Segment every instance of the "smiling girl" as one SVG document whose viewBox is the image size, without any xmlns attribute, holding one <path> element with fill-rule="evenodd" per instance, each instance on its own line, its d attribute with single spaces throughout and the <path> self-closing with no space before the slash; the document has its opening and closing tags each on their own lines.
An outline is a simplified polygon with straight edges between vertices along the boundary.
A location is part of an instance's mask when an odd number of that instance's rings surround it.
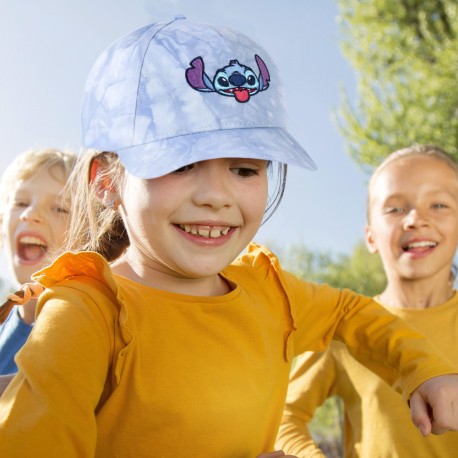
<svg viewBox="0 0 458 458">
<path fill-rule="evenodd" d="M 360 360 L 390 380 L 403 379 L 415 421 L 426 433 L 458 428 L 458 415 L 450 406 L 458 397 L 458 375 L 449 375 L 455 368 L 429 348 L 429 341 L 367 297 L 305 282 L 282 270 L 275 255 L 264 247 L 250 243 L 262 223 L 267 208 L 281 198 L 287 163 L 313 168 L 312 160 L 286 129 L 286 115 L 278 71 L 264 49 L 240 33 L 178 17 L 169 22 L 147 26 L 119 39 L 99 58 L 89 76 L 83 101 L 83 138 L 88 151 L 81 160 L 68 189 L 72 198 L 72 216 L 66 253 L 33 277 L 47 288 L 40 297 L 36 326 L 17 358 L 19 371 L 0 399 L 0 456 L 97 457 L 244 458 L 285 456 L 273 448 L 285 398 L 292 356 L 309 349 L 324 349 L 335 335 L 349 343 Z M 269 199 L 268 174 L 280 170 L 280 190 Z M 245 86 L 259 88 L 247 99 L 233 96 Z M 444 394 L 445 404 L 438 403 L 437 396 Z M 373 362 L 374 350 L 381 357 Z M 215 86 L 229 89 L 220 93 Z"/>
<path fill-rule="evenodd" d="M 375 298 L 390 312 L 404 319 L 430 338 L 432 342 L 453 364 L 458 364 L 458 296 L 454 286 L 455 277 L 453 263 L 458 243 L 458 165 L 452 157 L 437 147 L 429 145 L 416 145 L 391 153 L 376 170 L 369 183 L 366 237 L 369 250 L 380 255 L 387 278 L 387 287 Z M 329 396 L 336 394 L 343 398 L 345 409 L 345 457 L 429 458 L 434 457 L 454 457 L 458 448 L 458 435 L 452 434 L 422 438 L 410 421 L 409 412 L 401 395 L 354 359 L 344 345 L 335 342 L 325 354 L 308 353 L 299 357 L 293 370 L 284 417 L 277 444 L 300 457 L 320 457 L 324 456 L 312 439 L 306 425 L 312 418 L 316 408 Z"/>
<path fill-rule="evenodd" d="M 18 286 L 29 281 L 32 274 L 46 265 L 48 253 L 61 247 L 64 243 L 65 233 L 69 219 L 69 204 L 61 194 L 77 157 L 71 152 L 54 149 L 28 150 L 18 156 L 4 172 L 0 185 L 0 220 L 2 231 L 1 240 L 9 267 Z M 0 326 L 0 374 L 9 374 L 17 372 L 17 367 L 14 361 L 15 354 L 23 345 L 31 331 L 35 316 L 36 300 L 32 299 L 27 305 L 13 308 L 5 323 Z"/>
</svg>

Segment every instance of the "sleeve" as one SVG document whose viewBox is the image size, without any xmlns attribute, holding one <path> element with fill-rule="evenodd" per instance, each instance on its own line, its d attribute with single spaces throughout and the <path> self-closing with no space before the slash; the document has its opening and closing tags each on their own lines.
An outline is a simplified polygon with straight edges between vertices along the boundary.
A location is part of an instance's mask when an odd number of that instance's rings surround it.
<svg viewBox="0 0 458 458">
<path fill-rule="evenodd" d="M 307 283 L 284 271 L 287 293 L 289 297 L 294 324 L 294 353 L 298 355 L 306 351 L 323 351 L 329 344 L 332 339 L 343 341 L 354 358 L 389 384 L 402 392 L 406 398 L 422 383 L 431 377 L 458 372 L 458 368 L 446 360 L 432 342 L 402 319 L 390 313 L 371 298 L 363 296 L 346 289 L 340 290 L 329 286 Z"/>
<path fill-rule="evenodd" d="M 312 419 L 316 410 L 326 399 L 334 394 L 334 384 L 336 376 L 335 364 L 330 349 L 324 352 L 307 352 L 294 359 L 283 416 L 276 442 L 276 449 L 281 449 L 287 454 L 295 455 L 299 458 L 325 458 L 324 454 L 314 441 L 308 428 L 308 424 Z"/>
<path fill-rule="evenodd" d="M 23 322 L 20 318 L 17 307 L 14 307 L 11 311 L 7 319 L 0 327 L 0 375 L 16 373 L 18 369 L 14 360 L 15 355 L 25 343 L 32 329 L 32 326 Z"/>
<path fill-rule="evenodd" d="M 29 339 L 17 356 L 18 373 L 0 398 L 0 456 L 24 458 L 37 456 L 74 458 L 95 456 L 96 430 L 95 411 L 104 388 L 108 373 L 112 349 L 109 328 L 113 326 L 90 295 L 73 289 L 56 287 L 55 292 L 44 292 L 37 305 L 42 308 Z"/>
</svg>

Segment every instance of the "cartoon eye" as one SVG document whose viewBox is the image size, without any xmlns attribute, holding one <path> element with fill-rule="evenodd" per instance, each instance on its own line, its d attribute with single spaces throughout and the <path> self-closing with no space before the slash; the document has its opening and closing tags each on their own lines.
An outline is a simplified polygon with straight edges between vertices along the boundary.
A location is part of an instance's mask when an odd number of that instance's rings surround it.
<svg viewBox="0 0 458 458">
<path fill-rule="evenodd" d="M 257 79 L 255 75 L 248 72 L 247 71 L 246 80 L 247 84 L 251 86 L 256 86 L 257 84 Z"/>
<path fill-rule="evenodd" d="M 219 86 L 224 87 L 229 87 L 229 82 L 226 77 L 222 76 L 220 76 L 217 78 L 217 82 Z"/>
</svg>

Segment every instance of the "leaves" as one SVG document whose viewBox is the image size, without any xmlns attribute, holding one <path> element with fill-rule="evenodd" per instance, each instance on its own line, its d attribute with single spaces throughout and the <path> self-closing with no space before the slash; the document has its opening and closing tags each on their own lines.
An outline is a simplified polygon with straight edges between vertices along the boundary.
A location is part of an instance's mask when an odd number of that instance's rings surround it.
<svg viewBox="0 0 458 458">
<path fill-rule="evenodd" d="M 456 80 L 458 69 L 458 2 L 445 0 L 339 0 L 339 20 L 343 52 L 355 71 L 358 96 L 354 104 L 343 91 L 341 107 L 337 115 L 339 126 L 347 141 L 347 149 L 353 159 L 361 165 L 376 165 L 391 152 L 414 143 L 437 144 L 458 158 L 458 95 Z"/>
</svg>

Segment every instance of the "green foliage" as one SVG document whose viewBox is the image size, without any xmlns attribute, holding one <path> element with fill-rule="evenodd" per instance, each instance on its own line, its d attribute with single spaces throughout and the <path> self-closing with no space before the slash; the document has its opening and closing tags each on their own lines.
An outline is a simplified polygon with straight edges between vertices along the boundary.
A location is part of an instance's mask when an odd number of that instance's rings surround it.
<svg viewBox="0 0 458 458">
<path fill-rule="evenodd" d="M 354 107 L 344 92 L 338 119 L 342 132 L 346 138 L 350 155 L 361 165 L 376 165 L 390 152 L 414 143 L 437 144 L 458 158 L 458 92 L 456 88 L 456 76 L 458 72 L 458 2 L 454 0 L 338 0 L 342 50 L 356 73 L 358 97 Z"/>
<path fill-rule="evenodd" d="M 331 458 L 338 458 L 343 456 L 343 411 L 344 407 L 343 402 L 339 397 L 334 396 L 327 399 L 323 405 L 316 410 L 314 417 L 309 425 L 310 432 L 314 440 L 322 450 L 326 457 Z"/>
<path fill-rule="evenodd" d="M 360 293 L 373 296 L 383 291 L 386 285 L 386 279 L 379 256 L 369 253 L 364 242 L 359 242 L 350 255 L 344 254 L 333 255 L 326 252 L 314 252 L 301 245 L 293 245 L 284 251 L 280 251 L 279 255 L 285 268 L 300 277 L 312 282 L 325 283 L 338 288 L 348 288 Z"/>
</svg>

